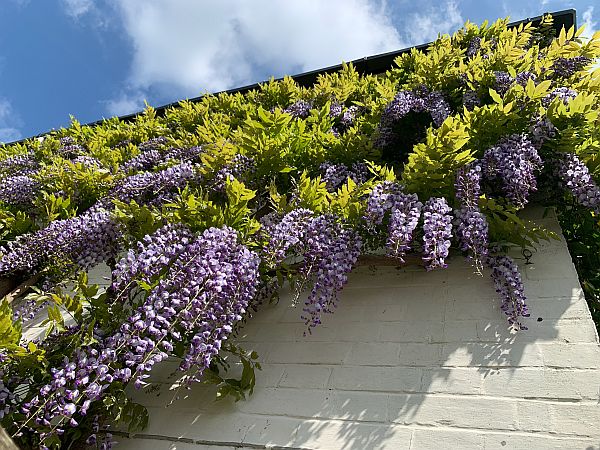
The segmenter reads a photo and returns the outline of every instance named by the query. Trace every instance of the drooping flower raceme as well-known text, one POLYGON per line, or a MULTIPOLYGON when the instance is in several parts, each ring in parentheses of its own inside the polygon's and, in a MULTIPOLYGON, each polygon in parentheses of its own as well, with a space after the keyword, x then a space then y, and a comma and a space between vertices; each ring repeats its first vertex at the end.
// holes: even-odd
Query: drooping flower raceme
POLYGON ((495 256, 489 258, 488 264, 492 270, 491 276, 494 281, 496 292, 501 296, 502 300, 501 308, 508 317, 508 321, 512 328, 516 330, 526 330, 527 328, 522 322, 522 318, 529 317, 529 312, 525 302, 526 302, 522 280, 518 268, 513 259, 507 256, 495 256))
POLYGON ((387 242, 386 244, 388 255, 398 258, 403 262, 403 257, 406 251, 410 250, 410 244, 413 238, 413 234, 418 224, 421 215, 422 203, 418 201, 416 194, 400 194, 391 210, 387 242))
POLYGON ((167 224, 151 234, 146 236, 138 243, 136 248, 129 249, 128 253, 117 264, 112 273, 112 282, 111 289, 114 294, 112 301, 117 301, 121 298, 125 298, 140 282, 151 284, 160 273, 168 269, 173 262, 187 247, 193 238, 192 232, 182 224, 167 224))
POLYGON ((256 165, 254 159, 241 154, 236 154, 231 161, 219 170, 217 172, 210 185, 210 189, 216 192, 225 193, 226 181, 232 181, 234 178, 239 180, 243 176, 253 173, 256 169, 256 165))
POLYGON ((41 185, 35 180, 29 176, 25 175, 15 175, 0 180, 0 201, 4 202, 10 205, 19 206, 25 206, 30 205, 38 193, 41 185))
POLYGON ((20 175, 24 175, 28 176, 33 174, 38 171, 40 164, 34 157, 33 153, 26 153, 24 154, 15 155, 0 161, 0 171, 10 176, 20 175))
POLYGON ((423 254, 422 258, 428 271, 438 268, 447 268, 445 260, 449 253, 449 249, 451 244, 450 239, 452 236, 452 222, 451 209, 444 198, 430 198, 425 204, 423 210, 424 223, 423 226, 423 254))
POLYGON ((290 212, 283 217, 279 223, 267 227, 266 232, 269 236, 269 240, 263 251, 265 261, 268 267, 273 268, 285 259, 289 250, 302 242, 308 225, 315 213, 307 209, 298 208, 290 212))
POLYGON ((568 78, 575 74, 577 72, 582 70, 592 62, 590 58, 583 56, 578 56, 570 58, 560 57, 555 60, 551 68, 557 76, 568 78))
POLYGON ((304 100, 298 100, 283 110, 284 112, 289 113, 292 117, 296 118, 305 119, 310 115, 310 111, 313 105, 309 102, 304 100))
POLYGON ((482 172, 481 167, 477 162, 461 168, 457 170, 455 186, 455 194, 456 198, 463 207, 470 208, 477 208, 480 195, 480 190, 481 176, 482 172))
POLYGON ((369 173, 368 168, 365 163, 353 163, 350 169, 347 165, 341 163, 337 164, 333 164, 329 162, 325 162, 320 165, 320 170, 322 174, 322 181, 325 181, 328 192, 334 192, 336 191, 347 182, 348 178, 352 179, 357 184, 364 183, 368 178, 369 173))
POLYGON ((486 217, 480 210, 478 204, 480 193, 481 167, 476 161, 475 163, 461 168, 457 171, 455 187, 456 191, 456 198, 460 206, 455 211, 455 232, 461 250, 468 252, 469 256, 473 261, 476 269, 481 274, 483 266, 488 254, 489 237, 488 236, 488 225, 486 217))
POLYGON ((569 153, 558 154, 555 173, 558 177, 563 188, 567 189, 581 205, 591 209, 598 213, 600 212, 600 189, 593 179, 587 167, 575 154, 569 153))
POLYGON ((263 251, 268 267, 274 267, 287 256, 303 257, 297 269, 300 280, 298 284, 298 293, 308 282, 313 284, 305 303, 302 316, 309 329, 321 323, 321 314, 333 311, 337 301, 337 295, 347 280, 347 275, 355 264, 360 253, 362 243, 359 235, 339 222, 333 215, 320 215, 315 217, 312 211, 304 209, 296 209, 285 215, 277 225, 270 225, 266 231, 269 236, 267 245, 263 251))
POLYGON ((535 146, 525 135, 515 134, 502 139, 497 145, 485 151, 482 161, 482 167, 485 177, 489 180, 498 181, 507 198, 516 206, 520 208, 527 204, 530 192, 538 190, 535 173, 541 169, 543 164, 535 146))
POLYGON ((6 247, 0 248, 1 255, 0 262, 0 274, 29 273, 37 269, 50 258, 67 258, 82 268, 87 269, 116 255, 118 251, 122 232, 119 224, 113 220, 109 212, 101 208, 92 208, 81 215, 70 219, 52 221, 46 228, 36 232, 20 236, 17 240, 10 242, 6 247))
POLYGON ((321 317, 323 313, 331 313, 337 305, 337 297, 347 280, 347 275, 356 263, 362 244, 360 237, 355 231, 343 226, 330 215, 322 215, 312 219, 307 226, 302 244, 302 254, 304 259, 300 271, 302 277, 313 280, 313 285, 304 307, 302 316, 309 330, 321 323, 321 317))
POLYGON ((548 107, 554 98, 558 98, 566 105, 578 95, 577 91, 573 89, 566 87, 558 87, 550 92, 541 100, 544 107, 548 107))
POLYGON ((397 183, 389 181, 384 181, 384 182, 377 184, 369 195, 365 211, 365 219, 367 226, 371 228, 382 223, 386 212, 392 209, 398 202, 403 194, 401 185, 397 183))
MULTIPOLYGON (((86 415, 93 402, 101 401, 105 392, 113 382, 126 383, 133 382, 136 387, 142 386, 154 366, 172 353, 175 343, 183 341, 189 344, 180 369, 189 372, 188 382, 197 381, 231 332, 233 326, 241 317, 255 293, 258 282, 258 256, 237 242, 237 233, 230 227, 208 229, 188 244, 169 267, 166 275, 114 335, 106 336, 94 334, 96 342, 76 349, 72 357, 65 357, 63 363, 51 369, 52 379, 28 402, 23 405, 22 412, 40 426, 53 428, 50 432, 43 431, 38 434, 42 440, 52 433, 61 433, 65 425, 76 426, 81 417, 86 415)), ((140 261, 153 253, 145 247, 137 256, 138 267, 148 267, 148 262, 140 261)), ((180 231, 182 237, 187 238, 188 232, 182 228, 162 229, 162 235, 180 231)), ((121 267, 128 263, 123 261, 121 267)))
POLYGON ((188 181, 193 180, 196 176, 193 165, 188 162, 184 162, 157 172, 143 172, 127 177, 120 183, 110 190, 106 198, 100 202, 106 207, 110 207, 112 198, 128 203, 133 200, 139 203, 147 203, 158 204, 162 202, 164 198, 177 189, 184 186, 188 181))

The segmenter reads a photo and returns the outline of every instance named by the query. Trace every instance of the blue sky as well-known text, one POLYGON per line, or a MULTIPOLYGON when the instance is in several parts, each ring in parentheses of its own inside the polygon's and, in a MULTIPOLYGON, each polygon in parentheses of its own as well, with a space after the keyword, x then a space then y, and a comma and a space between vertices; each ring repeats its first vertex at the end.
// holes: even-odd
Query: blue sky
POLYGON ((71 114, 84 123, 107 117, 135 112, 143 108, 144 100, 154 106, 263 80, 327 66, 341 62, 430 41, 439 33, 453 32, 467 20, 477 23, 510 15, 511 21, 535 16, 544 12, 576 8, 579 25, 587 24, 587 35, 600 27, 600 5, 594 0, 561 1, 547 0, 419 0, 301 0, 295 1, 251 0, 0 0, 0 142, 7 142, 68 125, 71 114))

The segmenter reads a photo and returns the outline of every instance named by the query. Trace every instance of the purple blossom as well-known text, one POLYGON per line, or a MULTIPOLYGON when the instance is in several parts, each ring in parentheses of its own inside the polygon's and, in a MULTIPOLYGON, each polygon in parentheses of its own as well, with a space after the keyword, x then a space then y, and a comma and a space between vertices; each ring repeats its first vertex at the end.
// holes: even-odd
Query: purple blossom
POLYGON ((87 168, 98 168, 102 167, 102 163, 96 158, 89 156, 85 155, 81 155, 72 159, 71 162, 74 164, 79 164, 87 168))
POLYGON ((481 37, 477 36, 474 36, 474 37, 470 39, 466 52, 466 56, 470 58, 474 57, 479 51, 480 50, 481 42, 481 37))
POLYGON ((497 145, 485 151, 482 161, 482 166, 485 177, 491 181, 497 180, 508 199, 517 207, 522 208, 528 201, 529 193, 537 190, 535 172, 541 170, 543 163, 533 143, 524 135, 515 134, 502 139, 497 145))
POLYGON ((591 209, 597 213, 600 213, 600 189, 593 179, 587 167, 575 154, 569 153, 557 154, 557 162, 555 172, 559 179, 561 186, 571 192, 577 202, 586 207, 591 209))
POLYGON ((468 252, 469 258, 473 260, 477 271, 481 273, 488 254, 489 237, 488 236, 488 224, 485 216, 480 210, 478 204, 480 193, 481 167, 476 163, 461 168, 457 171, 455 187, 456 193, 456 198, 460 207, 455 210, 455 231, 459 244, 461 250, 468 252))
POLYGON ((180 188, 184 187, 188 182, 196 178, 194 167, 190 162, 184 162, 157 172, 143 172, 127 177, 120 183, 110 190, 107 197, 100 202, 106 207, 110 206, 111 200, 114 198, 127 203, 133 200, 139 203, 150 203, 157 204, 162 202, 164 197, 180 188))
POLYGON ((120 248, 121 229, 119 224, 113 220, 109 212, 100 208, 93 208, 81 215, 71 219, 52 221, 49 226, 36 232, 19 236, 15 241, 9 242, 7 246, 0 248, 0 274, 31 273, 52 258, 66 258, 81 267, 87 269, 114 256, 120 248))
POLYGON ((298 100, 283 110, 285 112, 289 114, 295 118, 306 119, 310 115, 310 111, 312 107, 312 103, 304 100, 298 100))
POLYGON ((423 210, 424 223, 423 226, 423 260, 428 271, 438 268, 447 268, 445 260, 449 253, 449 249, 451 244, 450 239, 452 236, 452 216, 450 215, 451 209, 444 198, 430 198, 425 204, 423 210))
POLYGON ((39 169, 40 165, 32 153, 24 153, 26 154, 15 155, 0 161, 0 171, 12 176, 19 175, 24 175, 29 176, 36 173, 39 169))
POLYGON ((568 58, 560 57, 555 60, 551 68, 557 76, 561 77, 568 78, 572 76, 577 72, 582 70, 592 62, 590 58, 583 56, 574 56, 576 57, 568 58))
POLYGON ((366 206, 364 217, 368 227, 372 228, 377 225, 381 224, 384 218, 386 212, 390 210, 399 202, 403 195, 401 185, 397 183, 389 181, 384 181, 384 182, 377 184, 369 195, 366 206))
POLYGON ((303 239, 304 234, 307 227, 314 214, 311 210, 299 208, 292 211, 284 216, 279 223, 267 225, 265 231, 268 236, 268 242, 263 251, 267 267, 275 267, 285 259, 289 250, 300 243, 303 239))
POLYGON ((480 186, 482 171, 480 165, 476 163, 459 168, 457 171, 455 187, 455 194, 456 198, 462 206, 473 209, 472 208, 477 208, 480 195, 480 186))
POLYGON ((488 224, 485 215, 477 208, 462 207, 455 211, 456 220, 455 225, 455 233, 462 251, 468 252, 469 258, 473 260, 475 267, 480 274, 483 267, 483 262, 487 259, 489 242, 488 231, 488 224))
POLYGON ((167 224, 151 234, 146 236, 119 261, 112 273, 112 281, 111 290, 114 294, 113 302, 126 297, 140 283, 152 284, 156 277, 170 266, 173 262, 185 249, 193 239, 193 234, 188 228, 181 224, 167 224))
POLYGON ((525 330, 528 328, 521 322, 522 318, 529 316, 522 280, 518 268, 513 259, 507 256, 495 256, 489 258, 488 263, 492 270, 491 275, 495 285, 497 293, 501 295, 502 301, 501 308, 508 317, 508 322, 514 330, 525 330))
POLYGON ((24 175, 15 175, 0 180, 0 201, 4 202, 10 205, 19 206, 30 206, 33 201, 36 197, 41 187, 39 183, 31 177, 24 175))
POLYGON ((476 107, 481 106, 481 101, 479 97, 477 92, 474 90, 467 90, 463 95, 463 104, 465 108, 469 111, 471 111, 476 107))
POLYGON ((577 91, 567 87, 560 87, 555 89, 545 96, 542 100, 542 105, 547 108, 554 99, 558 98, 566 105, 578 95, 577 91))
POLYGON ((529 129, 530 134, 532 143, 536 146, 537 149, 540 149, 545 142, 552 139, 556 136, 556 128, 550 120, 546 117, 538 117, 533 119, 529 129))
POLYGON ((378 135, 375 142, 375 146, 382 149, 397 146, 399 140, 406 139, 406 136, 399 135, 396 128, 409 113, 425 113, 430 117, 435 126, 439 127, 450 114, 450 108, 442 93, 435 91, 431 91, 427 88, 423 86, 412 91, 399 91, 394 98, 385 108, 382 114, 379 126, 378 135))
POLYGON ((421 215, 422 203, 418 201, 416 194, 400 194, 391 211, 387 243, 386 244, 388 255, 399 258, 402 263, 406 251, 410 250, 410 244, 413 238, 413 233, 417 226, 421 215))
POLYGON ((139 144, 138 147, 141 152, 144 152, 154 150, 160 150, 163 146, 167 145, 168 141, 165 137, 160 136, 158 137, 152 138, 146 141, 139 144))
POLYGON ((302 278, 313 280, 313 286, 305 302, 302 316, 309 330, 321 323, 321 317, 323 313, 332 313, 337 304, 337 297, 347 280, 347 275, 352 269, 356 262, 361 250, 362 243, 359 235, 354 231, 343 226, 330 215, 316 216, 311 220, 305 230, 301 253, 303 257, 303 264, 299 271, 302 278))
POLYGON ((512 85, 515 80, 507 72, 501 71, 495 71, 494 76, 495 78, 493 88, 498 94, 503 95, 507 92, 512 85))
POLYGON ((215 192, 225 193, 226 180, 232 181, 234 179, 240 179, 244 176, 254 173, 256 169, 256 165, 254 159, 241 154, 236 154, 231 161, 219 170, 216 173, 210 185, 210 189, 215 192))
POLYGON ((537 76, 533 73, 529 71, 522 71, 516 75, 515 82, 520 85, 524 87, 526 86, 528 81, 531 80, 535 82, 537 80, 537 76))

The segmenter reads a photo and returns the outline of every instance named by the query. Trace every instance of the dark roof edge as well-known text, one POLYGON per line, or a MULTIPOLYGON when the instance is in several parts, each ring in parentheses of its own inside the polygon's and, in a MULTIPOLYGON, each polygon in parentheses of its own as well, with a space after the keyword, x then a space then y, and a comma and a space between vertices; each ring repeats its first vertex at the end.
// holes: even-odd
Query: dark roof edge
MULTIPOLYGON (((389 52, 365 57, 347 62, 352 64, 360 74, 376 74, 383 73, 391 68, 394 60, 400 55, 409 52, 413 49, 425 49, 432 43, 427 43, 389 52)), ((563 26, 567 29, 573 26, 577 29, 576 14, 576 9, 566 9, 561 11, 545 13, 541 15, 509 23, 507 27, 512 28, 530 22, 538 25, 543 15, 550 14, 554 17, 554 28, 558 33, 563 26)), ((313 85, 320 74, 333 73, 342 69, 342 63, 290 76, 300 85, 307 87, 313 85)), ((223 93, 244 93, 257 88, 269 80, 266 80, 241 87, 204 95, 219 95, 223 93)), ((153 108, 158 116, 163 115, 168 108, 176 107, 182 100, 153 108)), ((43 136, 56 130, 55 129, 5 144, 10 145, 24 142, 26 140, 43 136)), ((131 121, 144 112, 143 111, 115 117, 122 121, 131 121)), ((94 126, 103 123, 107 118, 102 119, 87 123, 81 126, 94 126)), ((192 102, 199 102, 204 96, 203 95, 186 100, 192 102)), ((279 77, 276 81, 284 79, 279 77)))

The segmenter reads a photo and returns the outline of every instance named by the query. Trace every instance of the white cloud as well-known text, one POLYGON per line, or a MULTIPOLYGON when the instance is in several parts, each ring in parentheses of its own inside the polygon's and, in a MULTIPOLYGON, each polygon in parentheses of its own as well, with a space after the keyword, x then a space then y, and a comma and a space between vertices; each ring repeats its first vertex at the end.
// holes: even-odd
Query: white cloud
POLYGON ((8 100, 0 98, 0 142, 9 142, 21 139, 22 135, 18 127, 21 127, 21 120, 14 112, 12 106, 8 100))
POLYGON ((597 22, 593 20, 593 15, 594 7, 590 5, 583 14, 583 26, 585 26, 585 30, 582 36, 586 38, 591 38, 597 29, 597 22))
POLYGON ((171 89, 176 96, 195 96, 207 91, 217 91, 258 81, 269 75, 293 74, 403 47, 402 43, 386 12, 385 4, 374 0, 306 0, 299 2, 268 0, 223 0, 216 2, 204 0, 113 0, 113 4, 122 18, 125 30, 132 41, 134 52, 129 83, 138 91, 158 86, 163 91, 171 89))
POLYGON ((94 5, 93 0, 61 0, 62 5, 65 12, 71 17, 76 20, 95 9, 94 5))
POLYGON ((430 42, 436 39, 439 34, 452 33, 462 26, 465 22, 458 8, 457 3, 453 0, 448 0, 443 3, 432 6, 422 11, 410 14, 406 22, 407 28, 406 32, 412 45, 416 45, 430 42))
POLYGON ((138 112, 144 109, 145 105, 145 97, 142 91, 134 90, 131 92, 123 92, 116 98, 105 102, 107 111, 110 116, 120 116, 138 112))

